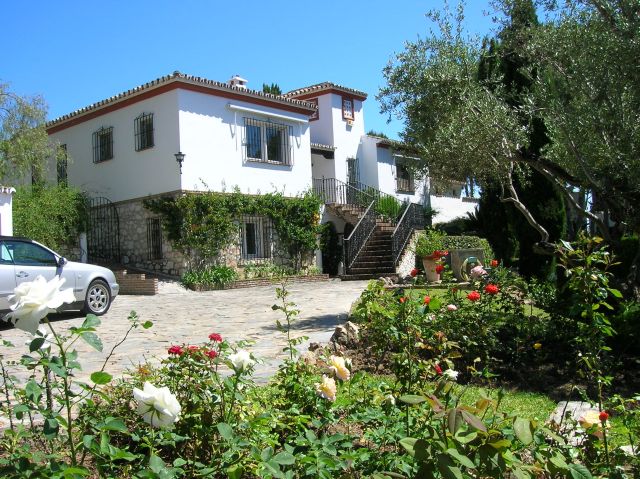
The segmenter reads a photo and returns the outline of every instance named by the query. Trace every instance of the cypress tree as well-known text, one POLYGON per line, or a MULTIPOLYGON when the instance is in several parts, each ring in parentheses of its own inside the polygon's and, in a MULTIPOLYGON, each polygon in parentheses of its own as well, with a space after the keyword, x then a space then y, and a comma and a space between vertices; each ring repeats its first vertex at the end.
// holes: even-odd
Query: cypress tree
MULTIPOLYGON (((522 107, 524 97, 532 86, 532 77, 536 74, 531 69, 525 53, 527 38, 527 29, 539 25, 533 0, 516 0, 508 6, 509 22, 498 35, 498 41, 491 39, 479 64, 478 79, 492 89, 496 86, 490 82, 501 81, 506 101, 514 108, 522 107)), ((487 237, 495 251, 505 255, 517 253, 519 257, 518 267, 521 273, 526 276, 548 277, 554 270, 553 259, 535 254, 533 246, 539 239, 539 235, 512 205, 499 202, 499 192, 492 186, 483 190, 479 207, 479 216, 489 221, 484 227, 487 237), (497 223, 504 221, 502 228, 497 223), (509 237, 503 239, 499 233, 509 237)), ((523 169, 515 180, 514 185, 522 202, 526 204, 531 213, 550 234, 550 242, 561 238, 566 230, 566 212, 562 196, 546 178, 531 169, 523 169)), ((533 161, 540 157, 540 152, 548 142, 545 125, 539 118, 534 118, 529 125, 530 131, 529 146, 520 153, 533 161)), ((501 256, 507 264, 510 258, 501 256)), ((523 116, 523 122, 530 121, 523 116)))

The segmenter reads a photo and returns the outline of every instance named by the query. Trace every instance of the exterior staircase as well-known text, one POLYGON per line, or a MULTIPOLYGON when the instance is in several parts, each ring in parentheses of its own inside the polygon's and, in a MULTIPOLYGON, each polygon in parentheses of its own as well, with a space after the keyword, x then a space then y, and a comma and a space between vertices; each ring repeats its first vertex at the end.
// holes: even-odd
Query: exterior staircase
POLYGON ((346 184, 332 178, 314 180, 314 192, 324 200, 327 206, 335 215, 356 226, 344 241, 344 262, 345 270, 341 278, 347 280, 376 279, 380 277, 395 277, 397 265, 409 239, 414 230, 422 228, 424 223, 421 206, 416 204, 401 204, 392 196, 381 192, 369 186, 360 184, 346 184), (398 204, 395 210, 389 208, 389 204, 398 204), (379 213, 385 211, 385 216, 379 213))
POLYGON ((376 279, 382 276, 387 277, 396 277, 396 272, 395 263, 393 259, 392 250, 392 235, 395 228, 392 224, 378 219, 374 230, 370 237, 352 265, 347 269, 348 273, 341 276, 342 280, 353 280, 376 279))

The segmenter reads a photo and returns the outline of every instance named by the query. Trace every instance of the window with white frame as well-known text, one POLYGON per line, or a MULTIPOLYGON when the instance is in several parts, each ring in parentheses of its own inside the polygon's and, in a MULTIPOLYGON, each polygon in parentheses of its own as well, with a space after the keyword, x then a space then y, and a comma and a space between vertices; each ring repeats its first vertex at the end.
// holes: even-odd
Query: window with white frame
POLYGON ((93 133, 93 159, 94 163, 97 163, 109 160, 113 158, 113 127, 102 127, 93 133))
POLYGON ((343 119, 348 120, 354 120, 354 102, 352 98, 342 97, 342 113, 343 119))
POLYGON ((258 120, 253 118, 244 118, 244 135, 243 144, 244 160, 285 165, 292 165, 292 154, 290 140, 290 126, 285 124, 276 123, 271 121, 258 120))
POLYGON ((273 226, 271 221, 268 217, 254 216, 244 216, 239 219, 240 235, 240 260, 253 260, 268 259, 272 258, 273 248, 273 226))

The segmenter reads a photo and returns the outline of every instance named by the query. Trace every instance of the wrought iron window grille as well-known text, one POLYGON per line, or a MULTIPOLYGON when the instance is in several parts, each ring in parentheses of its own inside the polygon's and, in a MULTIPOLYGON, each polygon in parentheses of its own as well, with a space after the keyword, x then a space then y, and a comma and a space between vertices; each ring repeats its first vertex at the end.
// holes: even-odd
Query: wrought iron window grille
POLYGON ((93 133, 92 141, 93 145, 93 159, 94 163, 98 163, 109 160, 113 158, 113 127, 102 127, 93 133))
POLYGON ((239 246, 240 256, 239 258, 241 262, 253 262, 263 260, 271 260, 273 256, 275 241, 274 229, 273 224, 270 218, 261 216, 249 216, 243 215, 238 220, 239 228, 240 232, 239 237, 239 246))
POLYGON ((67 145, 63 143, 60 147, 60 153, 58 157, 56 162, 57 178, 57 184, 65 187, 68 183, 68 164, 67 145))
POLYGON ((160 218, 147 218, 147 260, 158 260, 163 258, 162 239, 162 231, 160 218))
POLYGON ((134 119, 135 145, 136 151, 140 151, 154 147, 154 136, 153 113, 144 113, 134 119))
POLYGON ((244 120, 243 138, 242 142, 243 148, 243 160, 257 162, 289 166, 293 164, 292 146, 290 140, 292 127, 288 125, 274 122, 270 120, 260 120, 245 117, 244 120))

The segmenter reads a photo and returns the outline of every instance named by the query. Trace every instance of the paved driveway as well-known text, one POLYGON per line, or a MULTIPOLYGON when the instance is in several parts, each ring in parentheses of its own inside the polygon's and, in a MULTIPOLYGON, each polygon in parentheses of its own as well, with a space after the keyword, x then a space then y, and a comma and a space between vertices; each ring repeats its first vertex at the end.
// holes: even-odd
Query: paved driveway
MULTIPOLYGON (((125 343, 117 349, 106 370, 115 376, 147 359, 152 360, 166 356, 168 346, 175 344, 197 344, 206 342, 210 333, 215 332, 230 340, 250 339, 256 342, 251 350, 256 356, 264 359, 266 363, 257 367, 256 376, 264 378, 272 373, 283 355, 281 351, 285 344, 283 335, 276 330, 275 319, 284 319, 283 313, 274 311, 270 308, 276 301, 274 285, 246 289, 200 292, 187 291, 176 283, 161 282, 158 296, 118 296, 108 313, 104 315, 98 333, 104 344, 104 353, 98 353, 82 342, 76 343, 83 369, 79 377, 86 380, 89 375, 100 368, 108 352, 122 337, 128 328, 127 315, 135 310, 142 321, 151 320, 155 325, 147 331, 141 328, 133 331, 125 343)), ((341 282, 337 279, 325 282, 289 284, 290 300, 296 303, 301 311, 296 323, 296 334, 309 336, 309 342, 327 342, 337 324, 343 323, 351 306, 366 286, 366 281, 341 282)), ((22 331, 2 326, 0 336, 14 343, 17 348, 2 348, 5 359, 18 359, 26 350, 24 343, 31 336, 22 331)), ((54 326, 59 331, 82 324, 83 318, 78 312, 55 315, 54 326)))

